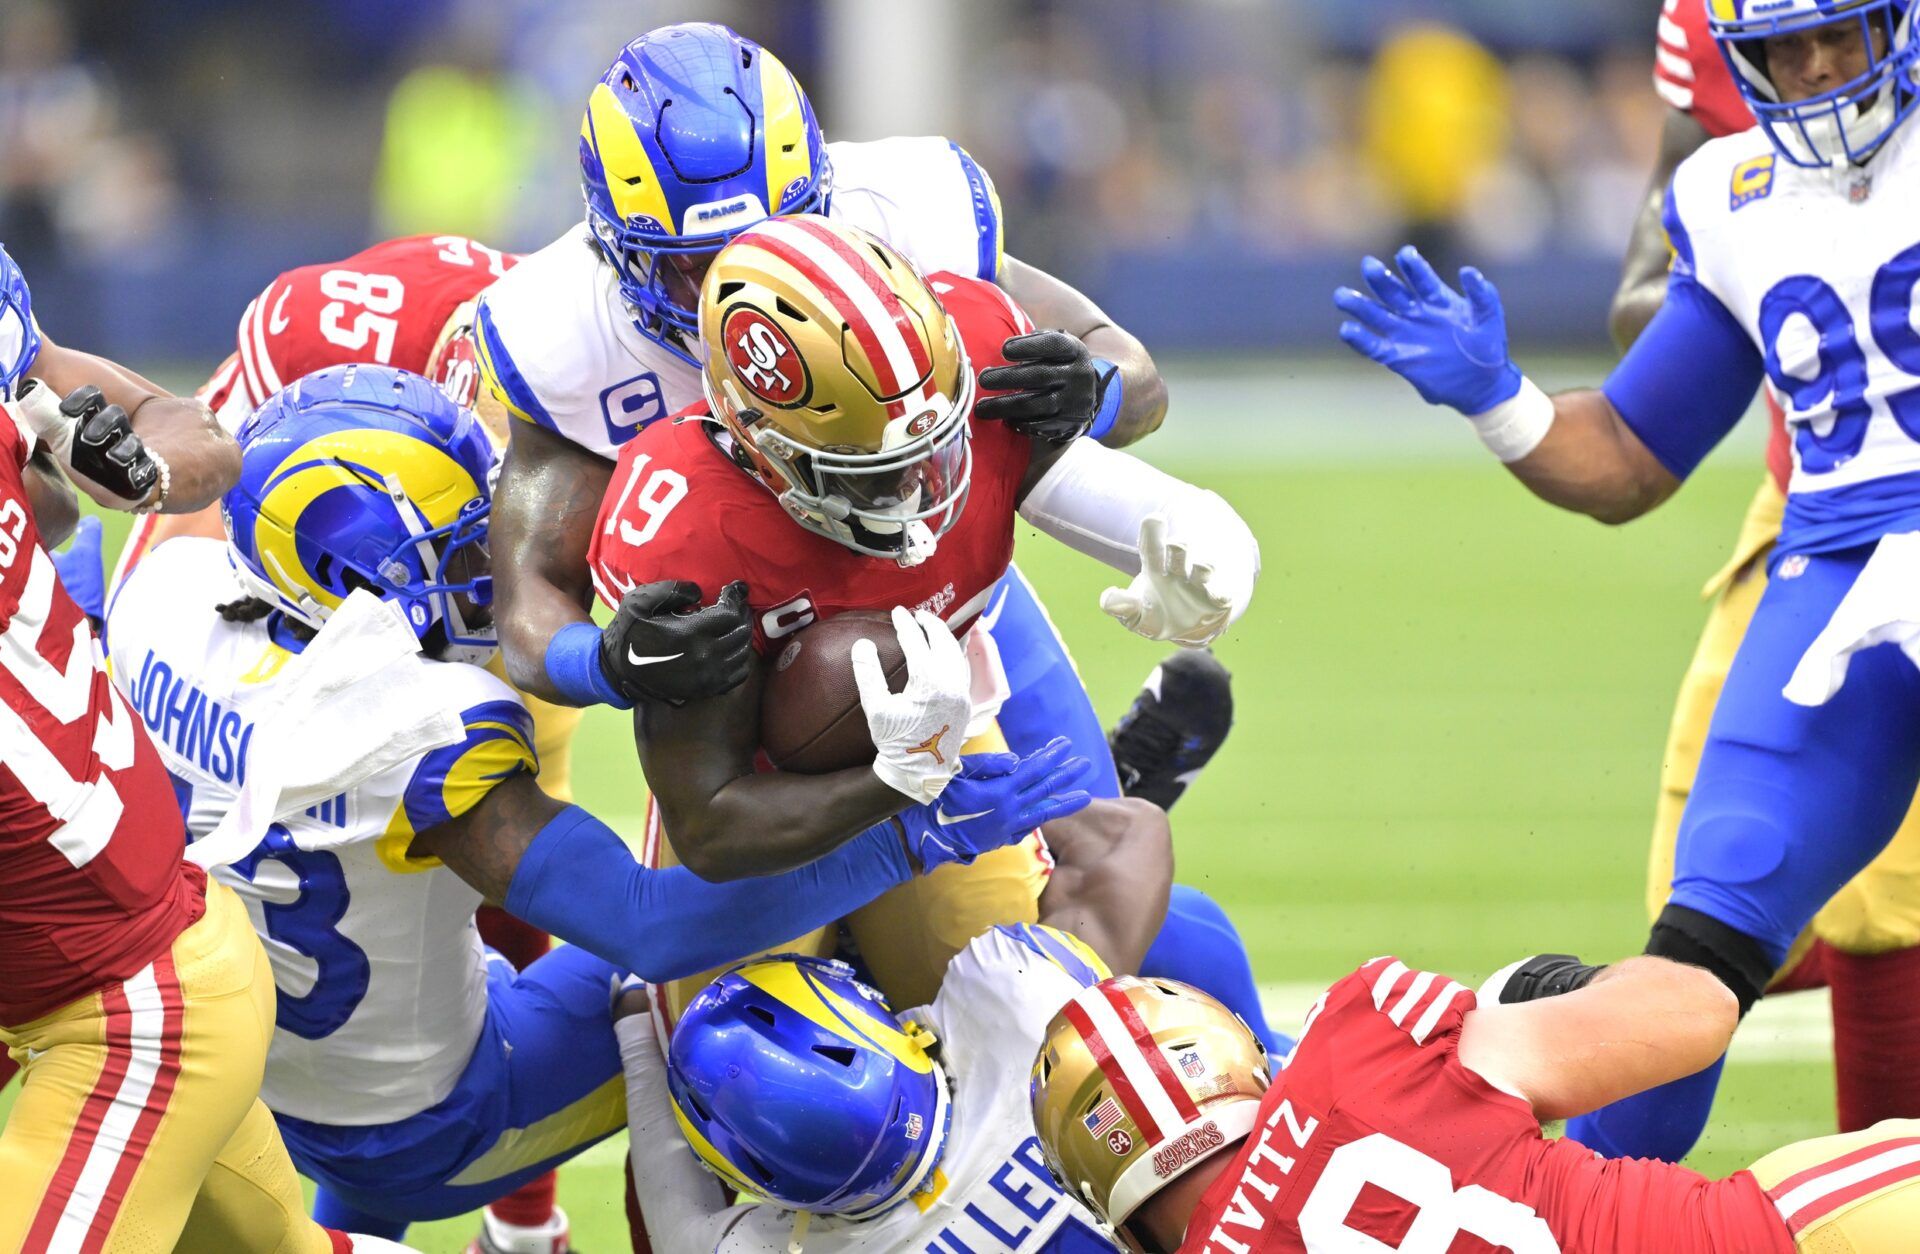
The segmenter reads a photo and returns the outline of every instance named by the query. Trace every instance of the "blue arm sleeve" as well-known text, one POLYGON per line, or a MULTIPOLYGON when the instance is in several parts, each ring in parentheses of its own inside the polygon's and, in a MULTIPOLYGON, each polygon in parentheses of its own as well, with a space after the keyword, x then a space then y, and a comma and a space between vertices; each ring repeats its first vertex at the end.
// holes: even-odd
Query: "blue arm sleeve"
POLYGON ((640 866, 616 833, 584 810, 572 805, 535 835, 515 872, 504 904, 509 912, 653 983, 685 978, 771 948, 837 920, 910 877, 912 872, 892 821, 876 826, 811 864, 777 876, 710 884, 684 868, 653 869, 640 866))
POLYGON ((1691 238, 1680 218, 1674 189, 1669 187, 1663 219, 1676 253, 1665 301, 1601 388, 1635 435, 1668 471, 1683 481, 1744 416, 1764 377, 1764 361, 1751 338, 1726 306, 1696 279, 1691 238))

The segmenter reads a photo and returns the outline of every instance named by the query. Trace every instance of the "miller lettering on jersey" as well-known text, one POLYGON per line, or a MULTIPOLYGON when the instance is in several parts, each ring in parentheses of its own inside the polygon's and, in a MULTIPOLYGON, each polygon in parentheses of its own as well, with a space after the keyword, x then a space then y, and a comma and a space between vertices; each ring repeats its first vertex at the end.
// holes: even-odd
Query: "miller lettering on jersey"
POLYGON ((961 1217, 945 1225, 924 1247, 928 1254, 988 1254, 992 1251, 1015 1251, 1064 1201, 1064 1194, 1046 1167, 1037 1137, 1029 1137, 986 1181, 992 1196, 983 1195, 963 1207, 961 1217))

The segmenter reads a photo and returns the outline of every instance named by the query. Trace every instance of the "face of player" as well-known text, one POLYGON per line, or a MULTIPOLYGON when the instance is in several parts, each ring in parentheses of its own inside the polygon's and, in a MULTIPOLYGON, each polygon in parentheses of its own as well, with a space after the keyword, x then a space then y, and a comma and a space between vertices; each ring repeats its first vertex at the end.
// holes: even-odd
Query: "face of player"
POLYGON ((1772 37, 1763 41, 1768 75, 1783 103, 1793 103, 1830 92, 1866 74, 1875 59, 1885 54, 1885 33, 1879 24, 1874 22, 1871 55, 1863 33, 1863 22, 1845 19, 1805 31, 1772 37))

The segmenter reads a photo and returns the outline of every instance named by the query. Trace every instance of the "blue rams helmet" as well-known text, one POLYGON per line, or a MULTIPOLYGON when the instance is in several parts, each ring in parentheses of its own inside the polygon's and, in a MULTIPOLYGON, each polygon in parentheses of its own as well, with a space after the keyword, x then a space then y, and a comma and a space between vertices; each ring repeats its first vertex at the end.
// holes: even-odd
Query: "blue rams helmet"
POLYGON ((491 623, 475 628, 462 605, 483 606, 492 601, 485 543, 494 455, 483 429, 471 412, 457 406, 427 379, 397 368, 352 363, 309 374, 265 400, 238 431, 244 461, 239 480, 221 501, 234 569, 247 590, 299 623, 317 629, 357 586, 399 604, 429 652, 448 660, 484 662, 497 648, 491 623))
POLYGON ((627 45, 592 91, 581 127, 580 157, 589 226, 604 257, 613 265, 639 331, 692 365, 699 365, 689 346, 697 337, 697 295, 703 263, 736 233, 773 214, 825 213, 831 180, 824 139, 806 95, 779 59, 723 25, 684 23, 656 28, 627 45))
POLYGON ((1920 45, 1914 41, 1914 0, 1708 0, 1708 24, 1741 92, 1778 154, 1792 165, 1814 168, 1839 168, 1866 161, 1910 114, 1916 102, 1916 65, 1920 63, 1920 45), (1803 100, 1784 102, 1769 73, 1765 42, 1772 37, 1799 34, 1840 23, 1857 23, 1866 55, 1866 71, 1849 82, 1803 100))
POLYGON ((859 981, 844 963, 786 955, 749 962, 723 975, 694 998, 673 1034, 668 1065, 670 1091, 678 1125, 700 1159, 729 1185, 792 1209, 862 1218, 880 1213, 922 1188, 939 1159, 949 1130, 950 1108, 946 1075, 928 1051, 930 1033, 896 1018, 878 992, 859 981))
POLYGON ((40 337, 31 313, 31 295, 23 273, 4 248, 0 246, 0 400, 14 399, 21 382, 37 357, 40 346, 40 337))

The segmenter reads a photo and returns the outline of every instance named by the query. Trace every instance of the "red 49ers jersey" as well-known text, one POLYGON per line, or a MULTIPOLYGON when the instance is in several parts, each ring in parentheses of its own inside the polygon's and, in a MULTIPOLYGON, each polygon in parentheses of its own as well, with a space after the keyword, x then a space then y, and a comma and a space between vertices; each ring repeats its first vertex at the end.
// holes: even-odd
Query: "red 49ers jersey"
POLYGON ((211 383, 203 398, 217 411, 243 416, 286 384, 318 369, 350 363, 385 364, 424 374, 433 348, 450 317, 514 265, 520 259, 458 235, 408 237, 379 243, 345 260, 297 268, 277 276, 243 312, 237 332, 237 361, 211 383))
POLYGON ((108 983, 131 977, 163 952, 204 910, 204 874, 184 860, 185 832, 168 776, 141 724, 109 681, 99 644, 83 615, 61 586, 37 532, 23 478, 31 441, 9 407, 0 418, 0 1022, 21 1025, 108 983))
MULTIPOLYGON (((774 642, 821 618, 852 610, 928 609, 960 632, 978 615, 1011 561, 1019 488, 1030 461, 1030 441, 999 422, 973 421, 971 485, 960 519, 940 540, 930 560, 907 569, 888 559, 865 556, 798 525, 763 484, 739 468, 714 441, 714 426, 698 419, 705 405, 648 426, 623 446, 595 530, 589 561, 598 594, 612 606, 634 585, 665 579, 693 580, 709 600, 734 579, 747 582, 757 647, 765 653, 774 642)), ((1032 326, 996 286, 981 280, 941 272, 927 278, 954 322, 975 373, 1004 363, 1003 341, 1032 326)))
POLYGON ((1706 0, 1665 0, 1659 21, 1654 74, 1655 90, 1674 108, 1694 118, 1714 138, 1746 131, 1756 124, 1708 27, 1706 0))
POLYGON ((1678 1166, 1645 1160, 1605 1160, 1574 1142, 1544 1138, 1529 1104, 1493 1086, 1459 1062, 1456 1049, 1462 1022, 1475 1005, 1475 994, 1453 981, 1381 957, 1334 985, 1315 1008, 1293 1057, 1262 1100, 1261 1119, 1226 1171, 1208 1189, 1188 1226, 1182 1254, 1251 1254, 1388 1249, 1425 1254, 1613 1254, 1654 1249, 1675 1254, 1793 1254, 1793 1243, 1773 1206, 1747 1171, 1716 1182, 1678 1166))

